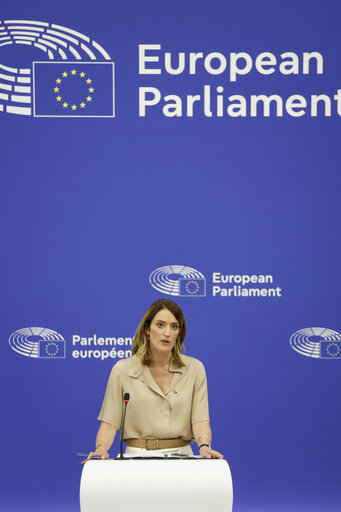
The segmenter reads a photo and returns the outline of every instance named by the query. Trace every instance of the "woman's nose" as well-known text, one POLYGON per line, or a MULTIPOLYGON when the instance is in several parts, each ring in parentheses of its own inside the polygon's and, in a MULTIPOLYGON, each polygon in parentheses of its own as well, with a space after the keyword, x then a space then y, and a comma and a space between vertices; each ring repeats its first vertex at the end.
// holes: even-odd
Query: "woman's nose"
POLYGON ((166 336, 170 336, 170 327, 171 326, 167 325, 166 324, 164 333, 166 336))

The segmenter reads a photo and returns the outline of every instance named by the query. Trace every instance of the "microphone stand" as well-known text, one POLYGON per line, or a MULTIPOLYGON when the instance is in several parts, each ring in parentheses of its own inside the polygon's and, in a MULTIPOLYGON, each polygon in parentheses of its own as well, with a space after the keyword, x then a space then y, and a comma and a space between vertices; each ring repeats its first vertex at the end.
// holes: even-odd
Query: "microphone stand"
POLYGON ((123 447, 124 431, 125 421, 127 405, 129 401, 130 397, 130 395, 129 393, 125 393, 124 396, 124 409, 122 426, 120 440, 120 460, 124 459, 123 452, 123 447))

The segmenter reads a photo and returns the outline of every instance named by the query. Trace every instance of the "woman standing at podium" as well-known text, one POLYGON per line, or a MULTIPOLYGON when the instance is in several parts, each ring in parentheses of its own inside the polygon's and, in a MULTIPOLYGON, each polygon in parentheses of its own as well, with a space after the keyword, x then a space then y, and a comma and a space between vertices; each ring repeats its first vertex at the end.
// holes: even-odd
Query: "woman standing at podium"
POLYGON ((130 393, 130 399, 127 409, 124 436, 127 443, 126 454, 143 454, 178 453, 193 455, 190 442, 196 440, 200 455, 206 458, 223 458, 223 455, 211 448, 211 431, 209 421, 206 375, 203 364, 197 359, 183 355, 183 344, 186 334, 186 322, 181 308, 173 301, 161 299, 153 303, 145 313, 135 333, 131 357, 119 361, 113 368, 110 375, 102 407, 98 419, 102 421, 97 434, 95 451, 89 453, 87 460, 94 456, 100 456, 103 460, 109 457, 108 451, 114 440, 116 433, 121 427, 123 412, 123 394, 130 393))

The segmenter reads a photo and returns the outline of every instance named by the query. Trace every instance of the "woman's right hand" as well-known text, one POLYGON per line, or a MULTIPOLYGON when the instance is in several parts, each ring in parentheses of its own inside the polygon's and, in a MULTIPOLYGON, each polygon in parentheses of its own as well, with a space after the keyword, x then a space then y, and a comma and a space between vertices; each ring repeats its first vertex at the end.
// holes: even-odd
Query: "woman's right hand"
POLYGON ((88 457, 84 461, 80 462, 83 464, 89 460, 94 456, 99 457, 104 460, 109 458, 107 451, 111 446, 114 440, 117 429, 111 424, 102 421, 98 431, 96 439, 96 447, 95 451, 89 453, 88 457))
POLYGON ((99 457, 103 460, 107 459, 109 458, 109 454, 107 452, 104 447, 100 446, 94 452, 90 452, 85 460, 80 463, 83 464, 84 464, 93 457, 99 457))

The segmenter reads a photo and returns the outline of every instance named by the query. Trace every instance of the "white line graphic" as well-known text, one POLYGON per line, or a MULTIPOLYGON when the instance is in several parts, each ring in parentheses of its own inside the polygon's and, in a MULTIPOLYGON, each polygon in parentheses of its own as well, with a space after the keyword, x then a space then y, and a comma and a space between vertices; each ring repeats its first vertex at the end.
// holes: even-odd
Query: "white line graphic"
POLYGON ((8 105, 7 107, 6 105, 6 112, 14 114, 25 115, 32 115, 32 110, 31 108, 8 105))
POLYGON ((63 60, 67 60, 67 56, 64 51, 60 48, 59 47, 58 52, 62 58, 63 60))
POLYGON ((109 55, 97 42, 93 40, 92 43, 95 48, 99 51, 106 60, 110 60, 110 56, 109 55))
POLYGON ((41 22, 28 20, 5 20, 4 23, 7 24, 17 23, 28 24, 32 24, 44 26, 49 26, 49 24, 45 22, 41 22))
POLYGON ((11 95, 11 101, 21 103, 27 103, 27 104, 31 103, 31 96, 27 96, 11 95))
POLYGON ((70 51, 77 60, 81 60, 81 57, 79 53, 70 45, 69 44, 69 49, 70 51))
POLYGON ((14 91, 17 92, 27 93, 31 93, 31 87, 23 86, 14 86, 14 91))
POLYGON ((50 36, 43 34, 42 37, 43 39, 47 39, 53 41, 58 44, 63 46, 63 47, 67 48, 68 44, 60 39, 50 36))
POLYGON ((47 30, 47 33, 56 35, 69 41, 77 45, 79 44, 79 41, 76 39, 60 32, 52 30, 47 30))

